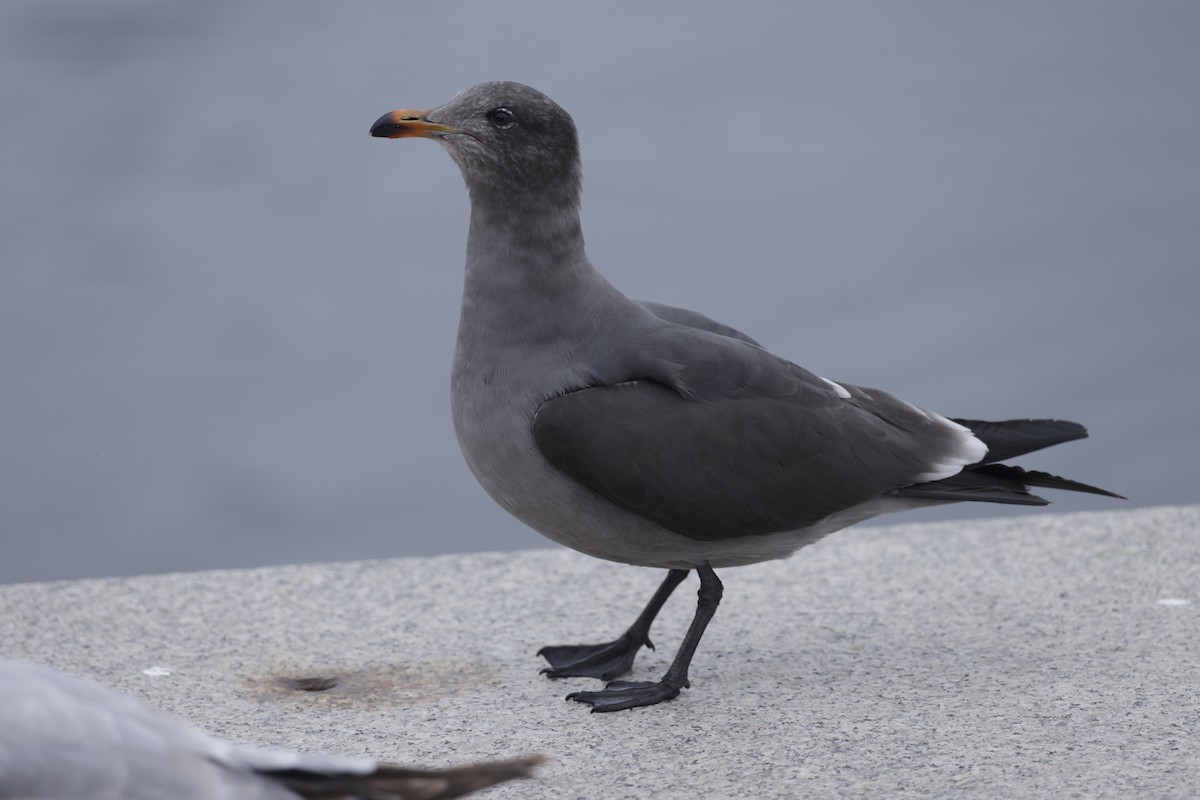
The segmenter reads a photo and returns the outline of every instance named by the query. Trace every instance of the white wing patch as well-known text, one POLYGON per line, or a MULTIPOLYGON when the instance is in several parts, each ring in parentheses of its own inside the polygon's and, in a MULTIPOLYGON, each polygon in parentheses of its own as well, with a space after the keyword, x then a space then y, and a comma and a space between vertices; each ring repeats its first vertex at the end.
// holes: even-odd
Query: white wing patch
POLYGON ((953 453, 946 454, 940 461, 932 461, 927 464, 927 469, 913 478, 914 483, 928 482, 949 478, 961 472, 964 467, 982 461, 988 451, 987 446, 966 427, 950 420, 934 412, 917 409, 932 420, 942 425, 954 433, 959 445, 953 453))
POLYGON ((839 384, 823 377, 820 379, 833 388, 838 397, 844 399, 851 399, 851 393, 839 384))

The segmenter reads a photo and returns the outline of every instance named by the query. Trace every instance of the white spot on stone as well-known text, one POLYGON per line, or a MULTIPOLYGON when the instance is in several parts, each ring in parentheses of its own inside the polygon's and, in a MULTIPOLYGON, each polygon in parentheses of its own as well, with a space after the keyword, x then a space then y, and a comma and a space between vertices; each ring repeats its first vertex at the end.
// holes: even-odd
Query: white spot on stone
POLYGON ((1189 599, 1179 598, 1163 598, 1156 601, 1159 605, 1171 607, 1177 607, 1190 605, 1193 602, 1189 599))
POLYGON ((172 670, 166 667, 160 666, 152 666, 142 670, 143 674, 153 677, 164 677, 172 675, 172 670))

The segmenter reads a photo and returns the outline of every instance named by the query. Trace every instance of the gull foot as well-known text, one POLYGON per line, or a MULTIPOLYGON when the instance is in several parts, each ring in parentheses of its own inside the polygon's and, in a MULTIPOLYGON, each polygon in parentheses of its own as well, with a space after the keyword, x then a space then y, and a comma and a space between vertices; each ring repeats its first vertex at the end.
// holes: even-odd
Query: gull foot
POLYGON ((657 682, 645 682, 615 681, 608 684, 604 690, 577 692, 567 695, 566 699, 591 705, 593 712, 607 712, 652 705, 677 697, 681 689, 690 685, 686 680, 679 684, 665 678, 657 682))
POLYGON ((578 677, 589 677, 607 680, 626 674, 631 670, 637 652, 643 646, 655 649, 648 637, 637 637, 627 632, 613 642, 589 645, 557 645, 544 647, 538 651, 538 655, 544 657, 550 665, 541 672, 551 678, 578 677))

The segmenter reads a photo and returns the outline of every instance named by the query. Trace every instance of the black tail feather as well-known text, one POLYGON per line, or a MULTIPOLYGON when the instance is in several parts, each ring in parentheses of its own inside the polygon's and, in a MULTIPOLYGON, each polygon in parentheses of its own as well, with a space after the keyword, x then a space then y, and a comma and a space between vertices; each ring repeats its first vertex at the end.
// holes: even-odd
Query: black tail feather
POLYGON ((1049 501, 1028 491, 1031 486, 1089 493, 1121 499, 1126 499, 1121 495, 1093 486, 1039 471, 1031 471, 1018 467, 1000 464, 986 464, 966 468, 963 472, 946 479, 904 487, 893 492, 897 496, 930 500, 987 502, 1039 506, 1048 505, 1049 501))
POLYGON ((942 480, 903 487, 893 492, 896 496, 919 499, 954 502, 986 502, 1038 506, 1048 505, 1049 501, 1030 493, 1027 486, 1019 482, 1005 477, 980 474, 970 467, 957 475, 942 480))
POLYGON ((894 492, 895 496, 942 501, 974 501, 1039 506, 1046 505, 1050 502, 1029 492, 1030 486, 1088 493, 1123 499, 1121 495, 1093 486, 1040 471, 1032 471, 995 462, 1087 436, 1087 429, 1077 423, 1059 420, 1013 420, 996 422, 962 419, 953 420, 969 428, 990 449, 982 462, 967 467, 959 474, 940 480, 903 487, 894 492))
POLYGON ((1088 434, 1084 426, 1071 421, 1046 419, 1032 419, 997 421, 987 421, 967 419, 954 419, 953 421, 965 426, 989 448, 983 463, 994 463, 1066 442, 1086 438, 1088 434))
POLYGON ((987 464, 969 469, 972 473, 1005 479, 1024 485, 1094 494, 1120 499, 1127 499, 1118 494, 1090 485, 1041 471, 1027 470, 1020 467, 1001 464, 987 464))

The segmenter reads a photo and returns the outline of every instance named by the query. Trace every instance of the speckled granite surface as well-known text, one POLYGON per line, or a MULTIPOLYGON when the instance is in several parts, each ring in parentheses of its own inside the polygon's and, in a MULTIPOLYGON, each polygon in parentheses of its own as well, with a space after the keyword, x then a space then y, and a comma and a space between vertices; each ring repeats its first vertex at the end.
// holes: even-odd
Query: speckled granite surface
MULTIPOLYGON (((691 667, 692 685, 676 702, 604 715, 562 700, 567 691, 599 685, 583 678, 553 682, 540 675, 539 645, 613 637, 631 621, 659 581, 658 573, 553 550, 0 586, 0 656, 27 658, 93 677, 226 737, 266 745, 378 757, 427 766, 543 751, 552 758, 534 780, 488 790, 493 798, 937 796, 1006 797, 1200 796, 1200 699, 1200 505, 855 530, 835 535, 784 562, 722 571, 726 597, 691 667), (303 692, 291 681, 310 678, 332 688, 303 692)), ((669 603, 653 634, 660 650, 641 654, 633 678, 655 678, 664 669, 690 619, 696 583, 692 577, 669 603)))

